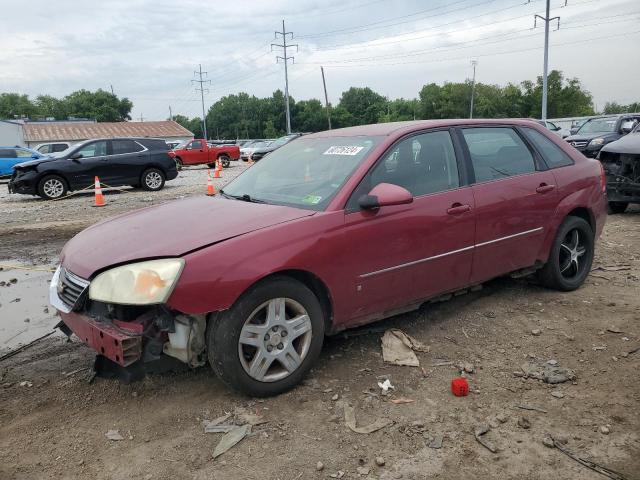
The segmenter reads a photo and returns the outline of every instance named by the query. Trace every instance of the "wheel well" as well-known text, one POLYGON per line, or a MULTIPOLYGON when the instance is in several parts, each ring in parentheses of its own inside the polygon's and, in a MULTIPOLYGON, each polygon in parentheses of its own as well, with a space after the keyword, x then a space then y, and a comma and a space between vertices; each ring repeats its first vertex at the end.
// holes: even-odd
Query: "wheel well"
POLYGON ((230 158, 230 157, 227 153, 223 152, 218 154, 217 158, 220 159, 223 157, 225 157, 230 158))
POLYGON ((261 282, 275 276, 287 276, 296 280, 308 287, 317 297, 323 310, 325 323, 325 332, 330 332, 333 322, 333 310, 331 298, 329 291, 325 284, 316 276, 308 271, 291 269, 275 272, 260 280, 261 282))
POLYGON ((588 222, 591 228, 595 233, 595 220, 590 210, 584 207, 579 207, 569 212, 568 216, 575 216, 583 219, 588 222))

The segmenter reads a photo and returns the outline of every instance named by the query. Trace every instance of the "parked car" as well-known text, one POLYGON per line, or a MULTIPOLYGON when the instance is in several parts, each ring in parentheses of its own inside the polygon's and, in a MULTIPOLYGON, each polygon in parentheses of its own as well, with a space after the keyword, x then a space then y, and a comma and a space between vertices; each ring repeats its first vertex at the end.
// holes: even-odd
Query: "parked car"
POLYGON ((230 161, 239 159, 240 155, 240 148, 236 145, 215 145, 207 143, 204 139, 194 139, 184 143, 168 153, 175 161, 179 168, 186 165, 196 165, 205 164, 214 169, 216 160, 220 160, 225 168, 230 167, 230 161))
POLYGON ((536 274, 544 286, 568 292, 581 286, 591 269, 595 243, 607 218, 604 176, 600 162, 585 157, 534 121, 501 119, 421 121, 360 126, 307 135, 276 150, 225 186, 216 197, 198 196, 150 207, 108 220, 83 231, 66 244, 50 288, 50 301, 61 314, 62 324, 111 361, 124 367, 170 355, 194 367, 208 362, 225 383, 256 397, 277 394, 297 384, 315 363, 326 335, 417 308, 425 301, 466 290, 498 276, 536 274))
POLYGON ((115 139, 95 139, 82 142, 62 152, 16 165, 8 186, 11 193, 38 195, 45 199, 56 199, 62 197, 69 191, 77 190, 93 185, 95 175, 105 184, 111 186, 131 185, 153 191, 162 189, 166 181, 178 177, 175 162, 168 156, 168 147, 163 140, 143 138, 117 138, 115 139))
POLYGON ((635 115, 619 115, 596 117, 589 119, 581 125, 574 135, 570 135, 565 140, 585 155, 585 156, 595 158, 603 146, 620 138, 630 132, 638 121, 640 121, 640 115, 635 115))
POLYGON ((257 161, 284 145, 297 138, 302 135, 298 133, 296 133, 280 137, 263 147, 253 149, 249 158, 247 158, 253 161, 257 161))
POLYGON ((601 149, 598 157, 603 165, 607 181, 607 193, 610 213, 623 213, 630 203, 640 204, 640 123, 637 123, 633 131, 618 140, 609 143, 601 149))
POLYGON ((562 133, 562 128, 558 126, 554 123, 547 120, 536 120, 537 123, 548 129, 553 132, 557 135, 563 138, 562 133))
POLYGON ((186 142, 182 141, 166 141, 167 146, 172 150, 184 143, 186 142))
POLYGON ((259 140, 251 142, 244 146, 240 147, 240 159, 244 161, 248 161, 249 157, 253 152, 253 151, 257 149, 261 149, 269 146, 271 142, 266 140, 262 141, 259 140))
POLYGON ((0 178, 9 178, 13 173, 14 168, 16 164, 26 161, 30 159, 33 160, 43 158, 46 156, 35 150, 22 147, 15 146, 13 147, 0 147, 0 178))
POLYGON ((71 143, 67 142, 55 142, 49 143, 40 144, 36 146, 35 150, 42 154, 47 154, 60 152, 65 150, 71 146, 71 143))

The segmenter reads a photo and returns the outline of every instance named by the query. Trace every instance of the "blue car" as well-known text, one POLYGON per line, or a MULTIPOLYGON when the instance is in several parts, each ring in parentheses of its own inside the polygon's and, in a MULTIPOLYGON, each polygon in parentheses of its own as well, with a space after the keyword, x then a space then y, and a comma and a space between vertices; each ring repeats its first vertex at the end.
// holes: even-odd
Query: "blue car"
POLYGON ((13 173, 14 167, 16 164, 36 159, 44 158, 46 156, 34 150, 17 146, 11 147, 4 147, 0 146, 0 178, 10 177, 13 173))

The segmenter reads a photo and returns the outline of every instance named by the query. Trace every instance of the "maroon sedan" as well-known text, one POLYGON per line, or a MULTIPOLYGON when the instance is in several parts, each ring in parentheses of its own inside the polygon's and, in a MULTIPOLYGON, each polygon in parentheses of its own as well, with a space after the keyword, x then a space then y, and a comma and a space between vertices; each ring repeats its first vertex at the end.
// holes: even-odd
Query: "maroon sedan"
POLYGON ((466 289, 504 274, 537 274, 543 285, 565 291, 577 289, 589 274, 596 242, 606 219, 605 181, 599 161, 589 159, 532 120, 446 120, 368 125, 307 135, 285 145, 229 183, 216 197, 194 197, 122 215, 91 227, 74 237, 63 249, 60 265, 51 284, 50 298, 66 326, 105 357, 122 366, 140 365, 168 354, 194 367, 209 363, 224 382, 251 395, 273 395, 292 387, 302 379, 319 355, 325 335, 414 309, 433 297, 466 289))

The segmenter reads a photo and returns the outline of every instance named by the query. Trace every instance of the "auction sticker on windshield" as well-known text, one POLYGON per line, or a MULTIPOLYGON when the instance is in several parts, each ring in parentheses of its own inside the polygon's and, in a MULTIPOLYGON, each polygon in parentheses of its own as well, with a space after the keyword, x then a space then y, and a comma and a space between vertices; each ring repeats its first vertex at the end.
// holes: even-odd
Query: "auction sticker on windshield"
POLYGON ((354 156, 356 155, 365 148, 362 146, 332 146, 324 152, 324 155, 345 155, 354 156))

